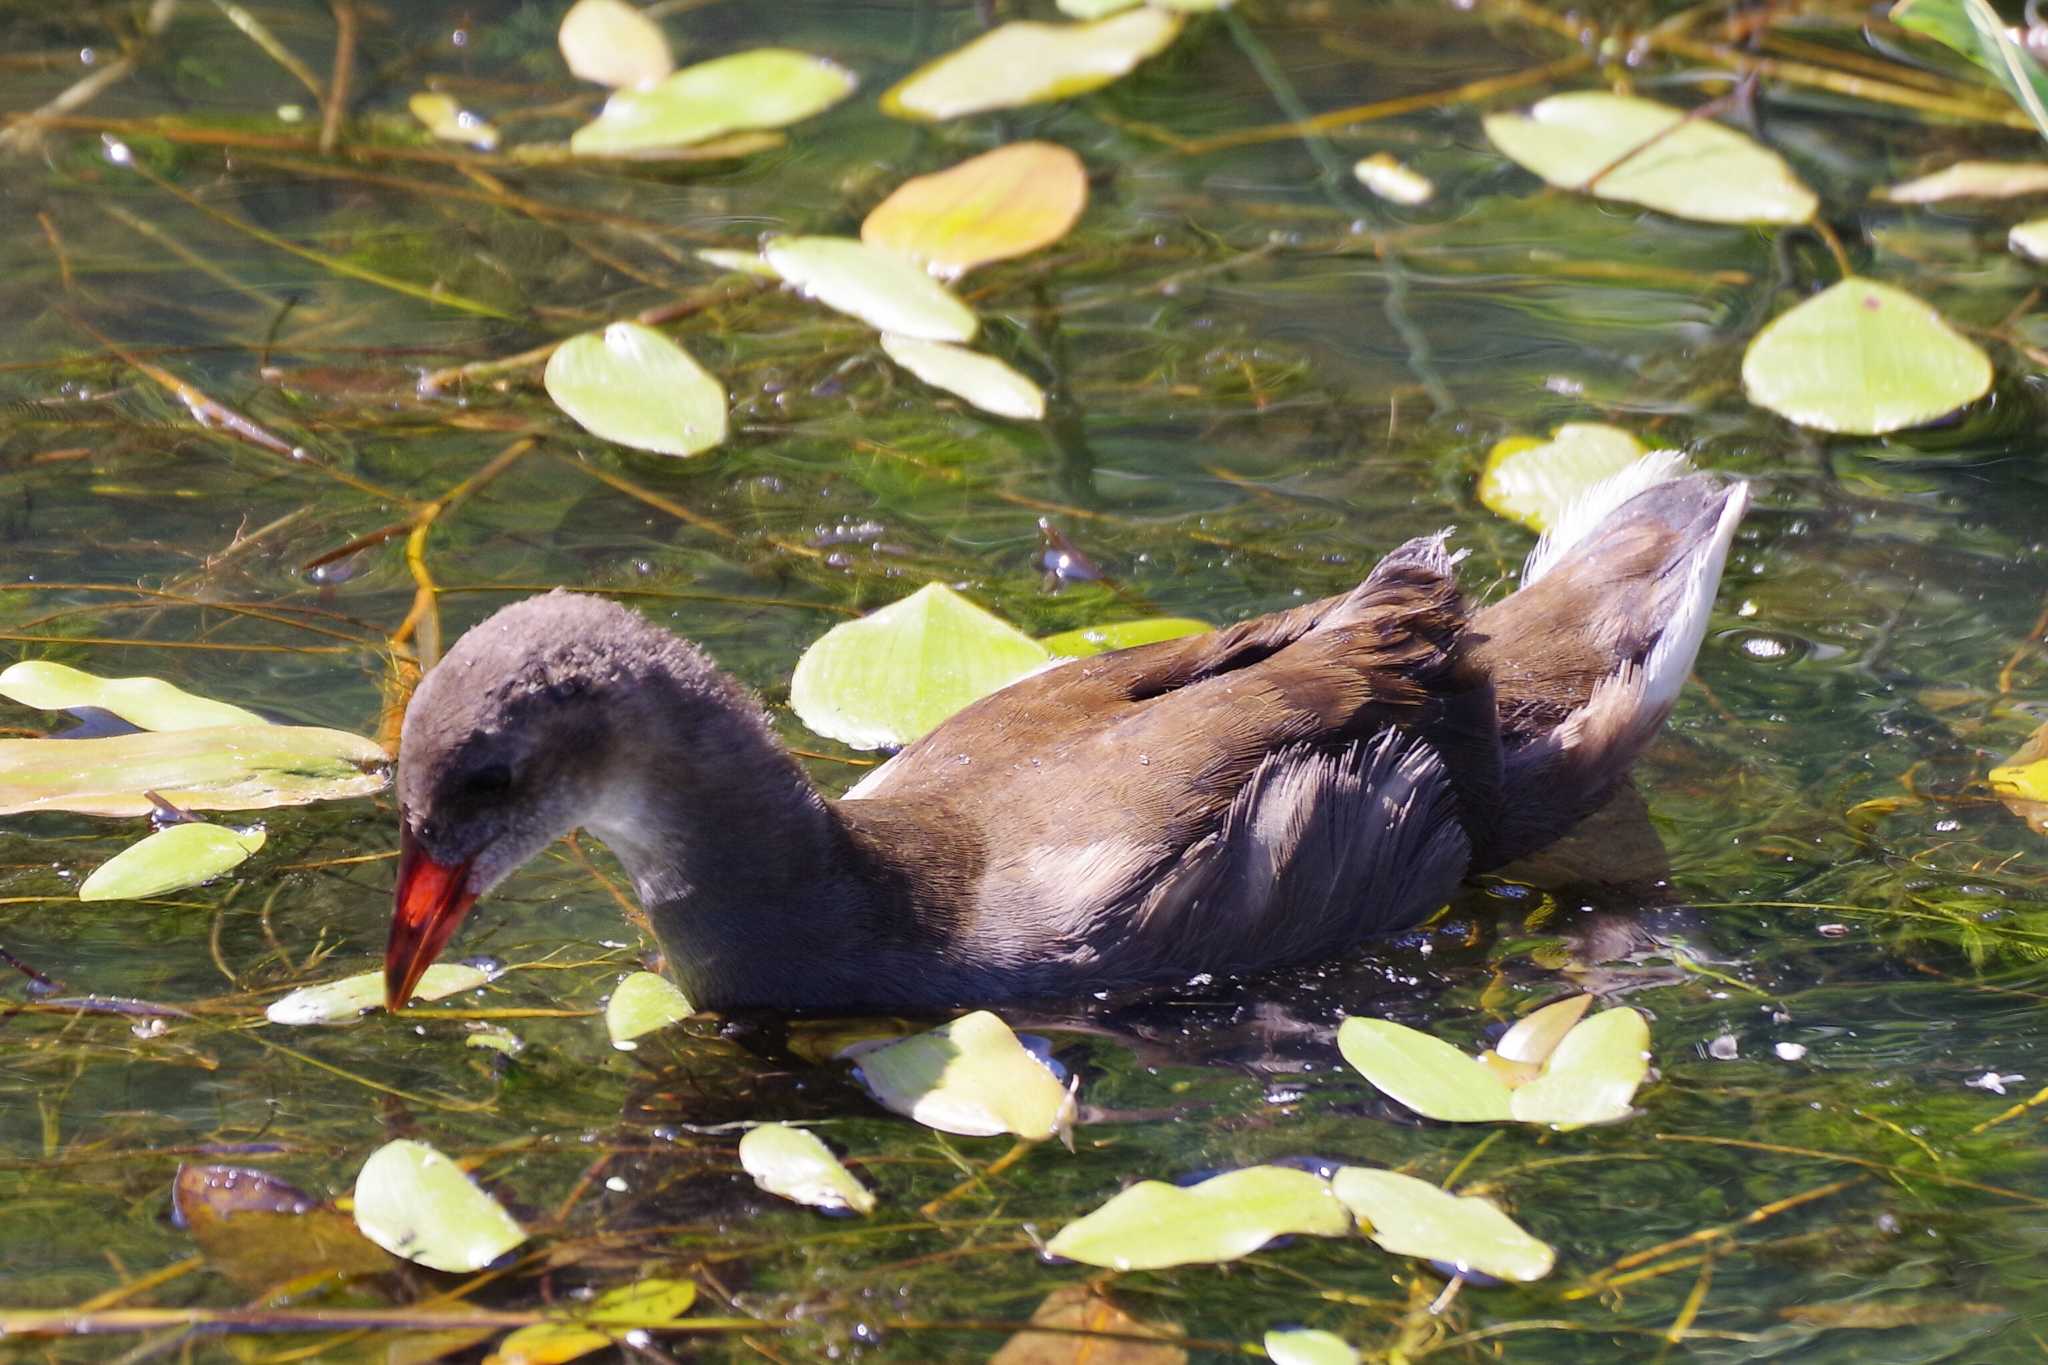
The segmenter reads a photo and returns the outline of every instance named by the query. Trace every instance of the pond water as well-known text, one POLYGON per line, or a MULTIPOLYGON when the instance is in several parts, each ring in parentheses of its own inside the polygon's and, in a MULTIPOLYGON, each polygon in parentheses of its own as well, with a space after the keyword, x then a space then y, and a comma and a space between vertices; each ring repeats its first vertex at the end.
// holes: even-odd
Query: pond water
MULTIPOLYGON (((845 787, 873 760, 807 733, 785 707, 793 661, 828 626, 939 579, 1038 634, 1154 613, 1226 622, 1346 587, 1400 540, 1455 523, 1469 581, 1498 591, 1533 542, 1473 493, 1492 443, 1576 420, 1608 420, 1756 484, 1694 682, 1637 777, 1671 863, 1663 886, 1597 895, 1489 878, 1420 930, 1309 970, 1201 986, 1100 1014, 1027 1015, 1089 1105, 1072 1154, 1048 1143, 976 1181, 1010 1141, 941 1136, 875 1108, 832 1057, 844 1028, 699 1019, 621 1053, 606 1042, 601 1002, 652 948, 619 914, 617 868, 595 843, 557 847, 485 902, 453 949, 513 968, 438 1014, 286 1030, 261 1012, 283 990, 381 964, 397 830, 389 796, 260 813, 268 845, 229 879, 146 902, 79 903, 77 879, 141 833, 141 822, 41 814, 0 827, 0 945, 28 969, 0 984, 0 1311, 76 1308, 112 1334, 0 1341, 9 1359, 422 1359, 489 1338, 402 1332, 407 1312, 534 1309, 659 1274, 695 1280, 705 1329, 631 1348, 657 1359, 986 1359, 1055 1291, 1092 1282, 1198 1359, 1250 1354, 1270 1327, 1326 1327, 1376 1359, 2024 1360, 2048 1351, 2048 1110, 2005 1111, 2048 1084, 2048 907, 2039 840, 1983 780, 2047 716, 2041 275, 2002 245, 2020 207, 1878 203, 1873 188, 1961 157, 2038 154, 1995 94, 1851 4, 1762 12, 1266 0, 1194 19, 1168 52, 1096 95, 932 126, 884 116, 874 96, 987 21, 967 2, 658 5, 685 62, 772 43, 830 56, 862 76, 854 98, 736 161, 532 164, 423 139, 405 100, 431 84, 497 122, 510 146, 561 140, 601 102, 555 51, 561 4, 163 4, 0 7, 0 103, 13 117, 106 77, 36 129, 9 128, 0 254, 0 574, 8 655, 160 677, 281 719, 376 734, 400 670, 389 642, 432 584, 422 648, 519 595, 562 583, 611 594, 697 641, 765 697, 824 785, 845 787), (1793 161, 1858 271, 1914 290, 1992 353, 1996 388, 1948 423, 1872 438, 1807 433, 1744 401, 1740 356, 1761 323, 1838 273, 1813 232, 1701 225, 1545 188, 1488 146, 1478 115, 1553 91, 1620 84, 1687 107, 1707 100, 1793 161), (1070 146, 1090 169, 1090 207, 1064 242, 968 277, 986 341, 1052 395, 1042 424, 984 417, 891 367, 864 326, 693 257, 781 230, 846 234, 900 180, 1025 136, 1070 146), (1493 1196, 1559 1251, 1557 1271, 1529 1287, 1468 1286, 1360 1240, 1279 1243, 1233 1265, 1109 1275, 1039 1257, 1039 1239, 1133 1181, 1308 1155, 1390 1167, 1493 1196), (168 1217, 179 1163, 255 1165, 322 1199, 346 1195, 368 1153, 409 1136, 466 1160, 536 1235, 501 1271, 295 1280, 209 1253, 168 1217), (1475 1048, 1532 1005, 1588 987, 1649 1016, 1656 1071, 1628 1122, 1570 1133, 1423 1123, 1338 1060, 1337 1020, 1385 1015, 1475 1048), (625 450, 578 430, 539 387, 533 348, 653 308, 733 396, 731 440, 686 462, 625 450), (832 1221, 759 1193, 737 1165, 737 1123, 810 1121, 881 1196, 870 1219, 832 1221), (330 81, 339 12, 353 29, 349 122, 323 154, 320 101, 247 27, 330 81), (1413 209, 1373 200, 1348 167, 1382 150, 1432 176, 1439 197, 1413 209), (1985 117, 1937 117, 1858 92, 1853 80, 1962 95, 1985 117), (281 439, 280 452, 193 417, 194 389, 281 439), (1104 575, 1048 581, 1042 517, 1104 575), (1286 119, 1408 97, 1388 118, 1276 130, 1286 119), (387 1311, 383 1331, 300 1330, 334 1308, 387 1311), (489 1022, 525 1043, 514 1057, 465 1045, 489 1022), (427 524, 420 509, 489 473, 427 524), (470 366, 427 396, 420 375, 470 366)), ((1177 1359, 1109 1338, 1067 1337, 1033 1360, 1177 1359)), ((42 734, 51 716, 6 705, 9 734, 42 734)))

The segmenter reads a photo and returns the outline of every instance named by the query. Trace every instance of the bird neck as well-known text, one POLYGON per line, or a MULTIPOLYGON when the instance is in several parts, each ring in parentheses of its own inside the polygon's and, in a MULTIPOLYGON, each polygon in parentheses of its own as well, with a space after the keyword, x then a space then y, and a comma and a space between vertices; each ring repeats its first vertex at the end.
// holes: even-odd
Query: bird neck
POLYGON ((697 656, 649 678, 615 729, 615 778, 583 823, 613 851, 631 878, 674 975, 694 1002, 703 1007, 807 997, 803 976, 856 947, 858 912, 876 899, 853 866, 843 825, 772 730, 768 717, 750 695, 697 656))

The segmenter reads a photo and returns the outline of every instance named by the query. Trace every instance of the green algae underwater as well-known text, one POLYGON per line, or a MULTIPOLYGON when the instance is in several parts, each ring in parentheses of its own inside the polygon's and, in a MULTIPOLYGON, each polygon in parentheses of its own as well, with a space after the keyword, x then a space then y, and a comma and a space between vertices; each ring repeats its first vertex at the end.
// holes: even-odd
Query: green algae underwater
MULTIPOLYGON (((152 3, 0 4, 0 299, 0 580, 7 656, 164 681, 277 722, 382 738, 419 665, 503 601, 561 584, 612 595, 695 640, 761 694, 822 785, 843 790, 878 758, 806 727, 789 704, 796 662, 828 629, 942 583, 1036 642, 1150 619, 1221 624, 1346 587, 1402 539, 1456 524, 1468 583, 1510 585, 1534 533, 1481 503, 1482 475, 1593 422, 1755 483, 1695 678, 1637 775, 1648 817, 1604 830, 1595 847, 1629 874, 1603 889, 1554 866, 1475 882, 1421 929, 1308 969, 1002 1019, 1050 1058, 1073 1145, 934 1128, 879 1101, 844 1050, 944 1022, 691 1017, 613 1045, 606 1005, 651 957, 617 867, 594 841, 564 842, 489 899, 452 951, 483 968, 438 1002, 311 1027, 272 1022, 273 1004, 379 965, 397 832, 389 791, 221 817, 263 841, 215 880, 142 899, 80 900, 80 882, 148 831, 144 818, 31 810, 0 824, 0 1355, 25 1360, 677 1359, 1070 1362, 1217 1360, 2036 1360, 2046 1348, 2048 893, 2029 739, 2048 719, 2042 274, 2027 252, 2044 150, 2025 51, 1983 6, 1745 8, 1260 0, 1148 10, 1076 3, 658 3, 584 49, 561 38, 567 4, 152 3), (1576 1128, 1425 1120, 1343 1060, 1339 1023, 1385 1018, 1476 1056, 1539 1008, 1587 993, 1646 1022, 1652 1063, 1623 1120, 1576 1128), (1043 1248, 1127 1191, 1180 1213, 1246 1167, 1275 1195, 1226 1263, 1120 1270, 1047 1257, 1043 1248), (524 1238, 471 1269, 430 1269, 363 1240, 357 1177, 387 1149, 487 1200, 524 1238), (1507 1283, 1360 1234, 1319 1190, 1403 1186, 1378 1167, 1503 1211, 1522 1235, 1507 1283), (609 336, 664 375, 652 413, 605 407, 609 336), (1572 120, 1586 91, 1634 144, 1509 145, 1572 120), (834 1218, 768 1189, 868 1190, 873 1211, 834 1218), (1027 174, 912 183, 1028 142, 1027 174), (757 1176, 749 1132, 785 1140, 809 1174, 757 1176), (1733 159, 1735 180, 1667 171, 1679 155, 1733 159), (1978 162, 1963 197, 1913 181, 1978 162)), ((6 703, 5 740, 36 739, 69 722, 6 703)))

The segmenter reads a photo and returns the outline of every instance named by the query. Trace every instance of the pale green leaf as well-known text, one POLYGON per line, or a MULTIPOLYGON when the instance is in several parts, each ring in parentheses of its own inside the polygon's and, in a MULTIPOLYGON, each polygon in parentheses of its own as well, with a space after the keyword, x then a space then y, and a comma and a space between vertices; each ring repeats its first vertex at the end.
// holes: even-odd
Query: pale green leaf
POLYGON ((1490 1201, 1474 1196, 1458 1197, 1426 1182, 1393 1171, 1346 1166, 1337 1171, 1330 1182, 1334 1193, 1360 1219, 1361 1229, 1386 1251, 1449 1264, 1460 1273, 1475 1271, 1499 1279, 1526 1283, 1545 1277, 1554 1266, 1555 1250, 1526 1232, 1490 1201))
POLYGON ((735 54, 688 67, 645 89, 616 91, 597 119, 571 135, 570 150, 582 156, 632 156, 672 147, 702 143, 729 133, 778 129, 806 119, 843 100, 858 84, 852 72, 824 58, 789 49, 765 48, 735 54))
POLYGON ((409 97, 408 110, 434 137, 473 146, 488 151, 497 148, 501 135, 492 124, 465 108, 451 96, 437 92, 418 92, 409 97))
POLYGON ((464 1043, 466 1047, 496 1052, 509 1057, 517 1055, 524 1051, 526 1044, 516 1033, 502 1026, 472 1020, 468 1025, 464 1043))
POLYGON ((1588 91, 1551 96, 1525 112, 1501 112, 1484 118, 1485 132, 1501 152, 1554 186, 1641 205, 1680 217, 1706 222, 1795 224, 1810 221, 1818 206, 1817 198, 1778 155, 1712 118, 1689 118, 1684 111, 1635 97, 1588 91))
POLYGON ((811 645, 800 658, 791 678, 790 705, 810 729, 860 749, 908 744, 967 705, 1040 668, 1052 657, 1043 645, 943 585, 933 584, 862 619, 835 626, 811 645))
POLYGON ((0 739, 0 815, 44 809, 119 816, 147 815, 157 809, 144 793, 151 790, 182 810, 248 810, 371 794, 385 786, 388 758, 373 741, 342 732, 317 728, 255 724, 132 734, 92 739, 0 739))
POLYGON ((723 387, 670 338, 637 322, 610 323, 604 330, 573 337, 556 348, 545 369, 544 384, 551 399, 577 423, 603 439, 658 453, 687 457, 720 444, 728 433, 726 396, 723 387))
POLYGON ((2011 250, 2036 261, 2048 261, 2048 218, 2039 218, 2013 225, 2008 235, 2008 245, 2011 250))
POLYGON ((906 118, 936 120, 1072 97, 1107 85, 1168 46, 1181 30, 1181 16, 1146 6, 1091 23, 1061 24, 1014 20, 921 67, 881 97, 883 112, 906 118))
POLYGON ((979 326, 974 313, 914 261, 848 237, 784 236, 771 239, 762 251, 767 262, 782 278, 829 307, 855 317, 883 332, 935 341, 970 341, 979 326))
POLYGON ((1542 1066, 1565 1036, 1580 1022, 1593 1000, 1590 994, 1578 994, 1546 1005, 1523 1017, 1503 1035, 1496 1047, 1497 1054, 1508 1060, 1542 1066))
POLYGON ((656 1329, 674 1322, 692 1308, 698 1293, 693 1281, 655 1278, 646 1280, 600 1295, 585 1308, 562 1316, 560 1320, 535 1324, 510 1333, 486 1359, 485 1365, 558 1365, 615 1345, 632 1330, 656 1329))
POLYGON ((927 341, 885 332, 881 338, 882 348, 889 357, 928 384, 951 393, 992 414, 1023 420, 1040 420, 1045 414, 1045 394, 1035 383, 998 358, 944 342, 927 341))
POLYGON ((776 271, 758 252, 718 248, 704 248, 695 253, 699 259, 722 269, 748 274, 770 279, 781 279, 776 271))
POLYGON ((1189 618, 1156 617, 1128 621, 1107 623, 1061 632, 1041 638, 1039 644, 1056 656, 1077 658, 1205 633, 1214 628, 1207 623, 1189 618))
POLYGON ((1930 203, 1959 198, 2006 198, 2048 193, 2048 162, 2000 162, 1971 160, 1959 162, 1932 173, 1879 190, 1877 197, 1900 203, 1930 203))
POLYGON ((833 1211, 848 1210, 865 1215, 875 1207, 875 1197, 812 1132, 778 1123, 766 1123, 749 1130, 738 1143, 741 1165, 763 1190, 798 1203, 833 1211))
POLYGON ((1519 1121, 1568 1128, 1623 1119, 1630 1114, 1633 1094, 1648 1072, 1648 1025, 1637 1011, 1624 1007, 1598 1013, 1572 1029, 1552 1053, 1541 1076, 1511 1093, 1511 1115, 1519 1121))
POLYGON ((614 990, 607 1004, 605 1017, 608 1034, 614 1047, 623 1051, 634 1050, 638 1038, 690 1017, 696 1013, 695 1007, 677 986, 656 973, 640 971, 625 976, 614 990))
MULTIPOLYGON (((384 1005, 386 985, 383 972, 371 972, 293 991, 270 1004, 265 1017, 273 1024, 293 1026, 348 1022, 384 1005)), ((409 1002, 432 1001, 480 988, 492 979, 484 969, 461 963, 437 963, 427 968, 409 1002)))
POLYGON ((1003 146, 938 172, 906 181, 865 216, 860 235, 863 242, 913 258, 936 275, 950 279, 980 264, 1030 253, 1060 239, 1070 230, 1087 203, 1087 175, 1079 156, 1063 146, 1040 141, 1024 141, 1003 146))
POLYGON ((1888 16, 1901 27, 1936 39, 1988 71, 2024 111, 2044 138, 2048 138, 2048 74, 2026 47, 2014 39, 2000 15, 1986 0, 1898 0, 1888 16))
POLYGON ((265 718, 238 706, 199 697, 154 677, 103 678, 57 662, 37 660, 17 662, 0 673, 0 695, 23 705, 46 710, 103 709, 143 731, 170 731, 227 726, 267 726, 265 718))
POLYGON ((1420 1115, 1442 1121, 1463 1122, 1505 1121, 1510 1118, 1510 1089, 1483 1064, 1448 1043, 1391 1021, 1355 1017, 1345 1019, 1338 1030, 1338 1046, 1343 1057, 1379 1090, 1420 1115))
POLYGON ((1316 1329, 1298 1328, 1269 1330, 1264 1336, 1262 1345, 1267 1356, 1276 1365, 1359 1365, 1363 1357, 1342 1338, 1331 1332, 1316 1329))
POLYGON ((1296 1234, 1341 1237, 1351 1233, 1352 1217, 1324 1179, 1302 1170, 1275 1166, 1256 1166, 1224 1173, 1187 1188, 1147 1179, 1122 1191, 1095 1211, 1065 1226, 1046 1245, 1050 1254, 1116 1270, 1148 1269, 1186 1264, 1231 1261, 1256 1251, 1277 1236, 1296 1234))
POLYGON ((1625 429, 1602 423, 1567 423, 1557 428, 1548 442, 1529 437, 1511 437, 1498 442, 1491 451, 1479 482, 1478 498, 1489 510, 1540 532, 1546 530, 1590 487, 1634 464, 1644 453, 1644 445, 1625 429))
POLYGON ((1950 328, 1935 309, 1907 292, 1853 276, 1796 305, 1766 326, 1749 344, 1741 370, 1748 399, 1800 425, 1827 431, 1874 435, 1937 420, 1985 395, 1994 379, 1991 361, 1979 347, 1950 328))
POLYGON ((266 834, 260 828, 243 831, 203 822, 172 824, 131 845, 95 869, 79 886, 78 897, 83 901, 138 899, 201 884, 237 866, 263 846, 266 834))
POLYGON ((621 0, 578 0, 563 18, 558 33, 558 43, 569 70, 579 78, 612 87, 647 87, 664 79, 674 70, 671 50, 661 27, 639 10, 621 0))
POLYGON ((353 1212, 358 1228, 372 1241, 397 1256, 439 1271, 468 1272, 483 1268, 526 1240, 527 1233, 495 1200, 476 1185, 453 1161, 424 1143, 401 1139, 384 1145, 365 1162, 355 1183, 353 1212))
POLYGON ((1386 152, 1380 152, 1355 162, 1353 169, 1355 177, 1372 193, 1391 202, 1411 206, 1426 203, 1435 196, 1434 183, 1386 152))
POLYGON ((880 1105, 940 1131, 973 1137, 1007 1133, 1033 1140, 1068 1135, 1074 1109, 1073 1098, 1041 1060, 1022 1045, 1006 1023, 992 1013, 980 1010, 933 1030, 888 1044, 855 1046, 844 1055, 857 1061, 859 1078, 880 1105))

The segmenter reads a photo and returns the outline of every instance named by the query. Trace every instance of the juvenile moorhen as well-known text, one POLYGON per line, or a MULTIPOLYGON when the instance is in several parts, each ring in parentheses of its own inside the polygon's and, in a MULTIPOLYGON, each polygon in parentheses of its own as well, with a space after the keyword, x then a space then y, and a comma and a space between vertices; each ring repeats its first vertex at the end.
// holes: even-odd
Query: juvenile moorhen
POLYGON ((778 741, 759 703, 694 646, 607 600, 559 591, 508 606, 471 630, 423 680, 404 719, 398 780, 402 850, 386 967, 389 1005, 399 1008, 476 899, 564 833, 584 826, 617 854, 649 912, 670 971, 697 1006, 856 1010, 1061 998, 1313 959, 1421 921, 1464 877, 1541 848, 1602 804, 1666 717, 1695 657, 1748 488, 1699 473, 1645 485, 1683 463, 1655 457, 1592 493, 1533 554, 1519 592, 1468 612, 1442 534, 1401 545, 1350 592, 1223 629, 1048 667, 963 710, 835 800, 822 796, 778 741))

